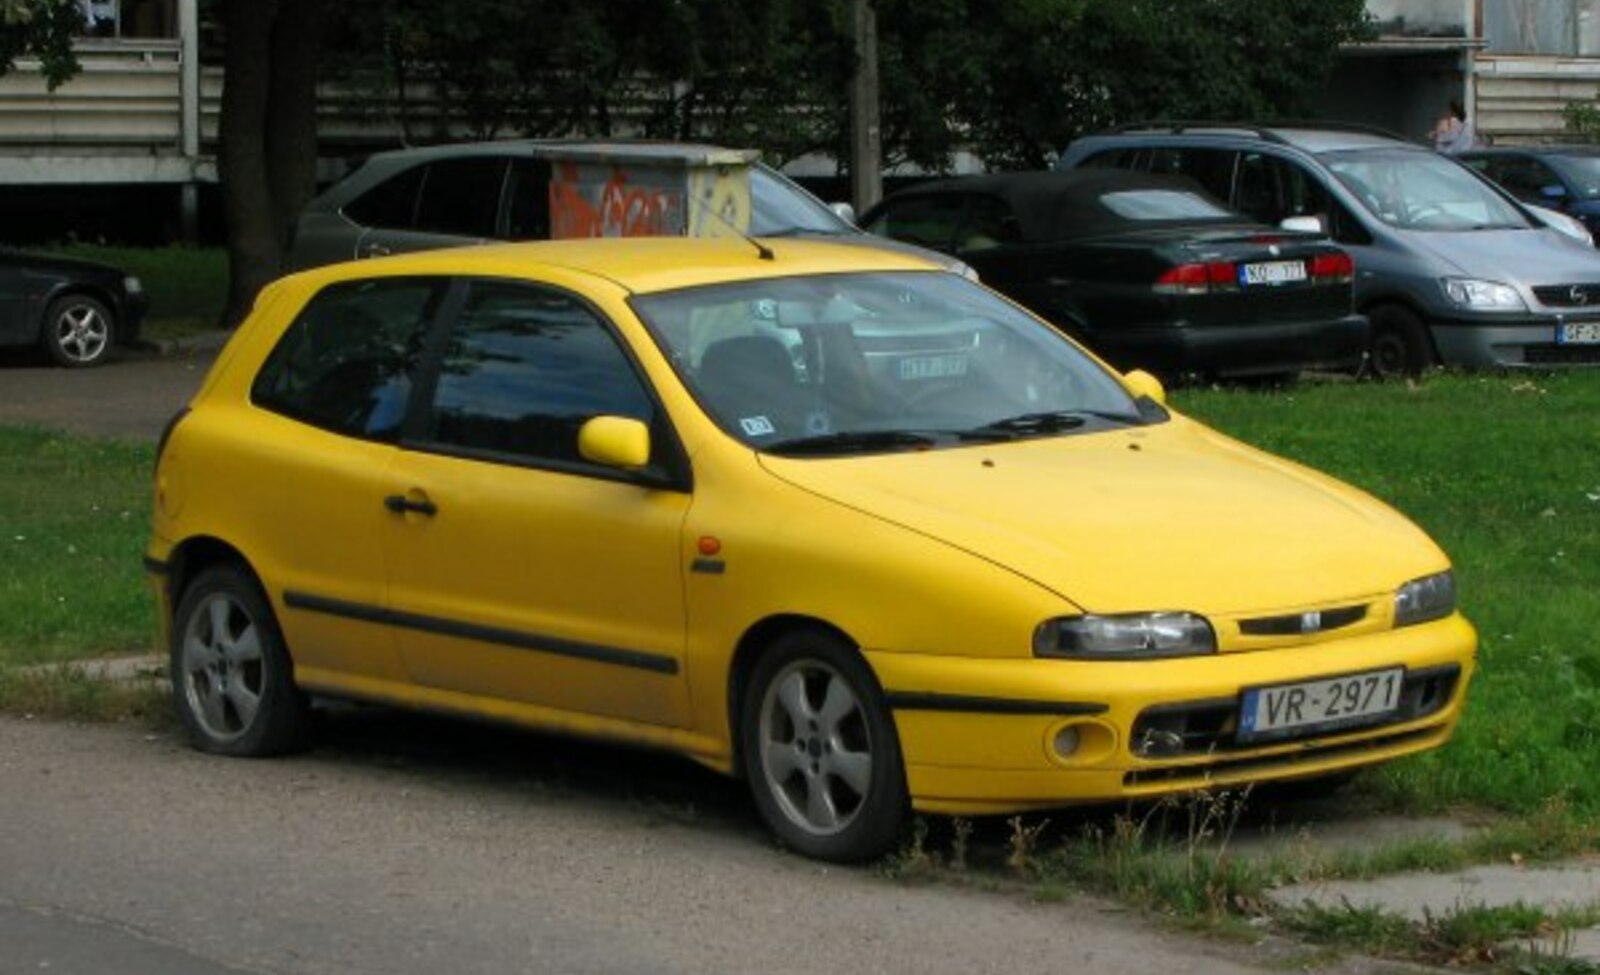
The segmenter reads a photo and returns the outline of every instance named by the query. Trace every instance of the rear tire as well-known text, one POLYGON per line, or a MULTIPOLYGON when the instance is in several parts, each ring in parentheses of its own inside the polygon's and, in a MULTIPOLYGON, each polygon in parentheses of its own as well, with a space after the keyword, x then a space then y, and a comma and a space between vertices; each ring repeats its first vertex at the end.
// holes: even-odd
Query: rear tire
POLYGON ((837 862, 859 861, 883 855, 892 848, 908 819, 909 803, 897 734, 878 682, 856 650, 837 636, 824 630, 797 630, 778 637, 757 662, 743 691, 739 727, 743 768, 758 810, 780 842, 810 857, 837 862))
POLYGON ((1415 377, 1433 363, 1433 355, 1426 328, 1416 314, 1401 306, 1385 304, 1367 312, 1370 325, 1367 358, 1363 374, 1379 381, 1415 377))
POLYGON ((71 368, 82 368, 100 365, 109 358, 117 326, 109 308, 99 300, 80 294, 69 294, 52 301, 46 310, 40 341, 45 351, 57 364, 71 368))
POLYGON ((269 603, 252 576, 236 565, 223 564, 204 569, 183 592, 172 626, 170 671, 175 707, 193 745, 201 751, 243 757, 276 755, 303 748, 309 739, 309 703, 293 682, 292 663, 269 603))

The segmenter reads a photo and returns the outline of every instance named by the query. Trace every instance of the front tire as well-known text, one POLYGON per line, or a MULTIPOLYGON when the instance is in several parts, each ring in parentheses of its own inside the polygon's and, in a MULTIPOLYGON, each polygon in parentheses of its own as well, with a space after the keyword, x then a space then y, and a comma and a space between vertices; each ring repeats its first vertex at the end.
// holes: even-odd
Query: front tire
POLYGON ((1425 326, 1418 316, 1406 308, 1394 305, 1384 305, 1368 311, 1370 326, 1366 375, 1378 380, 1393 380, 1416 376, 1433 363, 1433 355, 1425 326))
POLYGON ((41 339, 45 351, 57 364, 71 368, 82 368, 100 365, 109 357, 115 333, 115 320, 109 308, 99 300, 80 294, 69 294, 55 300, 47 307, 41 339))
POLYGON ((244 757, 282 754, 305 746, 309 734, 309 702, 293 683, 292 663, 270 606, 254 579, 238 566, 226 564, 204 569, 185 590, 175 615, 170 652, 170 671, 175 707, 194 747, 202 751, 244 757))
POLYGON ((898 737, 877 680, 855 649, 833 634, 818 629, 790 632, 776 640, 753 668, 743 696, 740 721, 741 750, 745 774, 760 814, 782 843, 810 857, 837 862, 861 861, 889 852, 908 819, 909 806, 898 737))

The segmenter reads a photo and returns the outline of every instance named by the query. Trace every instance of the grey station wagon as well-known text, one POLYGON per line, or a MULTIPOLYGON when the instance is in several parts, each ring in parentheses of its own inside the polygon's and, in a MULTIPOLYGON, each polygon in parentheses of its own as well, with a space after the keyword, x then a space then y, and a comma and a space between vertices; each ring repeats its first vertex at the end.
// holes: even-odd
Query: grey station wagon
POLYGON ((1188 175, 1213 195, 1261 221, 1291 229, 1322 229, 1351 254, 1356 265, 1355 304, 1370 320, 1369 368, 1379 375, 1408 374, 1437 363, 1479 367, 1600 366, 1600 252, 1546 226, 1511 195, 1467 167, 1431 150, 1368 132, 1328 127, 1269 127, 1206 123, 1134 126, 1073 141, 1058 162, 1058 168, 1109 167, 1188 175))

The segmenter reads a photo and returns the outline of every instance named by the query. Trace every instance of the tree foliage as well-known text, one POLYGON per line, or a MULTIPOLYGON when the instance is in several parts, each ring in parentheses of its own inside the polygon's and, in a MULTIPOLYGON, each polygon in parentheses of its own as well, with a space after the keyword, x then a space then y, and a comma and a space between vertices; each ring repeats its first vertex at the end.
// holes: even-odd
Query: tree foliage
POLYGON ((82 8, 73 0, 0 0, 0 76, 12 69, 18 56, 33 55, 40 59, 42 71, 52 91, 78 72, 78 64, 72 50, 72 39, 82 28, 82 8))

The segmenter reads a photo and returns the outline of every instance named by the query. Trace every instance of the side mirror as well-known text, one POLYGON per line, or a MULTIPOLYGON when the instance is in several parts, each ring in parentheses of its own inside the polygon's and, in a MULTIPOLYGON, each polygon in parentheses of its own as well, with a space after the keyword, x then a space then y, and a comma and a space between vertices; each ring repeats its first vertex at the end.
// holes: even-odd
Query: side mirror
POLYGON ((1158 404, 1165 405, 1166 397, 1164 386, 1155 376, 1143 370, 1132 370, 1122 376, 1125 385, 1135 397, 1145 397, 1158 404))
POLYGON ((594 417, 584 423, 579 431, 578 440, 579 453, 586 460, 609 467, 632 471, 640 470, 649 463, 651 449, 649 428, 643 421, 627 417, 604 415, 594 417))
POLYGON ((828 205, 829 209, 847 223, 853 226, 857 224, 857 216, 856 212, 851 204, 846 202, 835 202, 828 205))
POLYGON ((1319 234, 1326 234, 1326 229, 1321 218, 1309 215, 1289 216, 1280 222, 1279 227, 1285 231, 1319 234))

